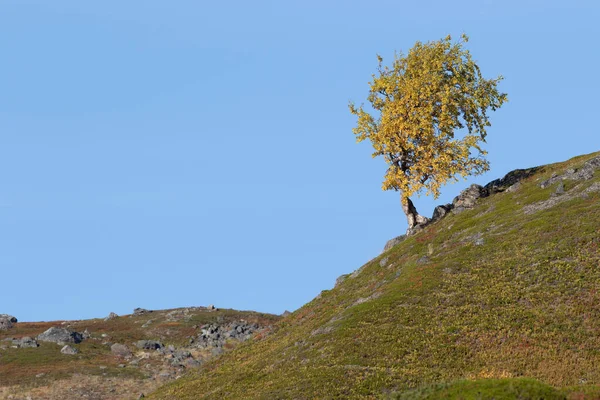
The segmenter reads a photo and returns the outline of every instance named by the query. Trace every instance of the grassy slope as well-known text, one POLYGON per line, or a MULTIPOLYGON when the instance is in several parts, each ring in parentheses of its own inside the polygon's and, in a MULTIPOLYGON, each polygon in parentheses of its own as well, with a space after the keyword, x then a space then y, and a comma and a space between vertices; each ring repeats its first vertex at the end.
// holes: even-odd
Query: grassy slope
POLYGON ((0 331, 0 345, 4 338, 29 336, 34 337, 52 326, 67 326, 71 329, 82 332, 87 328, 94 339, 85 340, 81 343, 73 346, 79 349, 79 354, 75 356, 61 354, 59 344, 40 342, 40 348, 27 348, 19 349, 9 348, 0 351, 0 387, 15 385, 36 387, 60 379, 66 378, 75 373, 90 375, 97 375, 139 379, 146 377, 145 371, 134 368, 119 368, 118 365, 125 362, 111 354, 110 346, 102 344, 104 342, 125 344, 135 351, 134 342, 141 339, 160 340, 166 345, 172 344, 178 347, 186 345, 190 337, 200 332, 193 327, 211 323, 234 321, 244 319, 250 323, 272 324, 280 318, 273 315, 224 309, 216 311, 201 310, 193 311, 190 320, 169 321, 166 316, 171 310, 161 310, 137 316, 132 315, 119 317, 108 321, 97 319, 68 322, 64 325, 62 321, 48 322, 17 323, 14 328, 7 331, 0 331), (147 328, 141 327, 149 320, 153 321, 147 328), (101 370, 99 366, 107 367, 101 370), (35 376, 43 373, 42 377, 35 376))
MULTIPOLYGON (((557 185, 541 190, 538 183, 555 173, 582 164, 596 153, 545 167, 523 182, 520 190, 498 194, 481 200, 476 208, 444 219, 371 261, 333 290, 328 290, 278 324, 277 332, 262 340, 245 344, 225 356, 206 365, 202 372, 179 380, 160 389, 152 398, 292 398, 297 399, 374 397, 439 383, 466 379, 530 377, 556 387, 600 383, 600 205, 600 193, 595 192, 534 214, 523 214, 523 206, 550 199, 557 185), (482 234, 485 244, 477 246, 473 240, 482 234)), ((575 189, 576 182, 566 181, 567 193, 582 190, 600 180, 600 172, 575 189)))

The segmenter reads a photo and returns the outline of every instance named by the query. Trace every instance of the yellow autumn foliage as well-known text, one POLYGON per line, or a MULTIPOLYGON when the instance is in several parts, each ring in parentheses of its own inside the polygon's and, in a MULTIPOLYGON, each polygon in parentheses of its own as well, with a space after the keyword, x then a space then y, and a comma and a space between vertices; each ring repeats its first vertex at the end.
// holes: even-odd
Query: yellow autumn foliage
POLYGON ((350 103, 350 112, 358 117, 357 125, 353 130, 358 142, 369 140, 374 148, 373 157, 383 156, 388 166, 381 189, 401 191, 403 200, 426 189, 427 195, 439 196, 441 186, 450 180, 482 173, 489 169, 489 162, 485 159, 486 151, 479 146, 485 141, 486 129, 490 124, 487 111, 499 108, 507 99, 507 95, 498 91, 497 85, 504 78, 484 79, 478 66, 464 47, 469 38, 464 34, 459 42, 453 42, 450 36, 438 41, 424 43, 418 42, 410 50, 407 55, 397 54, 391 66, 383 66, 383 59, 379 56, 378 72, 369 84, 370 88, 368 99, 371 105, 372 113, 350 103))

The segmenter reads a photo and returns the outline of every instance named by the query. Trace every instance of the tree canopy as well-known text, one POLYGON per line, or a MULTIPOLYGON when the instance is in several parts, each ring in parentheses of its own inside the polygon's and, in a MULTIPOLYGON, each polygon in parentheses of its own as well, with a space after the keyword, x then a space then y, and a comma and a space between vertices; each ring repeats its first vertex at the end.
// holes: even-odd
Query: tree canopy
POLYGON ((484 79, 478 66, 464 46, 468 41, 468 37, 462 34, 461 41, 453 42, 450 36, 438 41, 424 43, 418 42, 410 49, 407 55, 397 53, 391 66, 384 66, 382 57, 378 55, 379 67, 370 84, 368 99, 372 108, 371 112, 350 103, 350 112, 358 117, 357 125, 353 130, 358 142, 369 140, 374 148, 373 157, 382 156, 388 165, 382 186, 383 190, 401 191, 403 207, 410 201, 409 197, 425 190, 427 195, 439 196, 441 186, 449 181, 475 174, 480 174, 489 169, 489 162, 485 159, 486 151, 480 147, 487 135, 486 128, 490 126, 488 110, 496 111, 507 99, 507 95, 497 90, 498 83, 504 78, 484 79))

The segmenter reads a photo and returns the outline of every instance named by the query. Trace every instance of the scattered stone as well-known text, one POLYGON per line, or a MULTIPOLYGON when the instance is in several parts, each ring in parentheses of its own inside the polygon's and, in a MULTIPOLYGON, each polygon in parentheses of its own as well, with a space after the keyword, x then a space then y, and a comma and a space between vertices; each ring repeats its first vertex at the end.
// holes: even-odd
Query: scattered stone
POLYGON ((13 324, 10 319, 6 318, 0 318, 0 331, 7 330, 11 329, 13 326, 13 324))
POLYGON ((73 355, 78 354, 78 350, 72 346, 66 345, 59 351, 63 354, 69 355, 73 355))
POLYGON ((394 238, 388 241, 384 247, 383 252, 385 252, 397 245, 406 239, 406 235, 401 235, 399 236, 394 238))
MULTIPOLYGON (((110 313, 106 318, 105 316, 104 321, 107 321, 112 320, 118 318, 118 315, 116 314, 117 313, 111 312, 110 313)), ((135 314, 135 311, 134 312, 135 314)))
POLYGON ((130 357, 132 354, 131 350, 126 346, 122 344, 116 343, 111 346, 111 353, 116 356, 119 357, 124 357, 122 358, 130 357))
POLYGON ((579 168, 573 168, 569 169, 563 174, 555 174, 549 179, 541 183, 540 186, 543 189, 548 187, 559 181, 566 180, 573 180, 578 181, 585 180, 589 180, 593 178, 596 170, 600 169, 600 156, 591 159, 586 162, 579 168))
POLYGON ((157 341, 151 340, 140 340, 136 342, 136 347, 140 349, 152 350, 156 350, 162 348, 163 344, 157 341))
POLYGON ((38 335, 37 339, 38 341, 58 343, 79 343, 83 340, 83 336, 80 332, 75 332, 67 328, 51 327, 42 334, 38 335))
POLYGON ((18 322, 17 318, 11 315, 7 314, 0 314, 0 318, 4 318, 9 320, 13 324, 18 322))
POLYGON ((149 320, 141 326, 143 327, 141 328, 146 328, 150 326, 152 324, 153 320, 151 319, 149 320))
POLYGON ((91 335, 87 328, 86 328, 82 334, 83 341, 84 340, 88 339, 92 336, 91 335))

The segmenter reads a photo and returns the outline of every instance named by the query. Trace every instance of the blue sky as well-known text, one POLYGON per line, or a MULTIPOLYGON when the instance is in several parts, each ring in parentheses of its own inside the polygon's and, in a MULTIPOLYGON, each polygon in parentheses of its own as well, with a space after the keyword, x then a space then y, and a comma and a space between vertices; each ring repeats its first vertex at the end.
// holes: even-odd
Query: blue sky
POLYGON ((211 304, 224 308, 251 309, 275 313, 296 309, 325 289, 331 288, 337 276, 350 272, 379 254, 386 241, 407 229, 397 193, 380 191, 384 161, 371 159, 369 143, 356 144, 351 130, 356 120, 347 110, 348 101, 365 102, 371 74, 375 72, 377 52, 389 61, 395 51, 408 50, 417 40, 428 41, 465 32, 472 38, 467 45, 486 77, 506 76, 500 88, 509 94, 509 103, 492 115, 487 147, 492 168, 488 174, 445 187, 439 200, 422 197, 414 200, 420 211, 429 216, 435 204, 448 202, 469 183, 485 183, 513 169, 549 163, 600 150, 597 118, 600 52, 600 5, 594 1, 351 1, 103 1, 99 2, 7 0, 0 2, 0 268, 3 285, 0 295, 0 311, 16 315, 20 320, 46 320, 102 317, 112 311, 126 315, 136 306, 154 309, 211 304))

